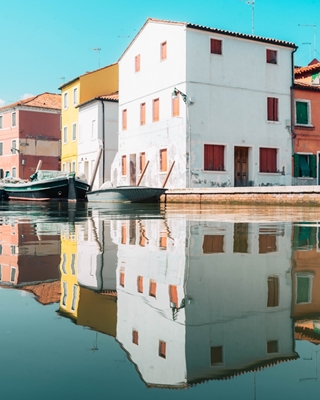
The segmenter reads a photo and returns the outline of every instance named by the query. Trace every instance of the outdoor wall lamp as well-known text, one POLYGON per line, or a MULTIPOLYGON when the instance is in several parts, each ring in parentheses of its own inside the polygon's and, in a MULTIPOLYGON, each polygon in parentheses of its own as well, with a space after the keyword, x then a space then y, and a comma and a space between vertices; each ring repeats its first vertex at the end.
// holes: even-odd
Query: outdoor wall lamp
POLYGON ((12 154, 16 154, 14 153, 18 152, 18 154, 20 154, 20 150, 16 148, 11 148, 11 150, 10 150, 12 154))
POLYGON ((189 105, 194 103, 194 98, 192 97, 188 98, 188 96, 184 93, 179 90, 175 87, 174 88, 172 94, 172 98, 176 98, 179 94, 181 96, 183 100, 186 105, 189 105))

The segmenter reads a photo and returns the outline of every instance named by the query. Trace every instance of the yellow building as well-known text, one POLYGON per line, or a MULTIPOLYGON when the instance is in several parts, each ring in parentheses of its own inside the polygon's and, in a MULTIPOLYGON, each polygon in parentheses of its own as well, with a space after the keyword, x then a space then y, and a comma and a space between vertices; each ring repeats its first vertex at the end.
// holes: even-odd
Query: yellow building
POLYGON ((86 102, 98 96, 113 93, 118 91, 118 64, 117 63, 101 68, 92 72, 88 72, 60 86, 62 97, 61 130, 62 134, 61 167, 62 170, 70 172, 73 171, 78 172, 78 138, 79 134, 78 129, 78 116, 79 112, 78 105, 86 102))

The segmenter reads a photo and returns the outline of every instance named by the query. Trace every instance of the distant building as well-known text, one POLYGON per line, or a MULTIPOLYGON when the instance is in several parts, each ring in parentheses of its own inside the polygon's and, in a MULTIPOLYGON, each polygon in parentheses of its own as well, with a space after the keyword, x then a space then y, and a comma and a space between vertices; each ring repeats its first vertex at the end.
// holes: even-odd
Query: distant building
MULTIPOLYGON (((86 73, 60 86, 62 97, 62 156, 61 164, 62 170, 67 171, 84 172, 90 182, 94 164, 99 148, 98 142, 99 134, 101 139, 103 127, 108 128, 108 124, 105 123, 105 118, 109 111, 109 104, 111 104, 111 110, 115 105, 108 102, 105 108, 105 115, 103 115, 103 107, 98 108, 96 112, 86 113, 90 108, 88 102, 96 100, 100 96, 115 94, 118 90, 118 64, 113 64, 94 71, 86 73), (79 147, 81 150, 81 157, 79 154, 79 147), (80 122, 80 113, 81 111, 82 117, 80 122)), ((110 135, 117 135, 113 128, 110 135)), ((116 119, 115 123, 117 126, 117 116, 111 117, 116 119)), ((100 171, 99 176, 104 175, 100 171)))
POLYGON ((59 94, 43 93, 36 96, 10 104, 0 108, 0 177, 9 176, 26 179, 35 172, 38 162, 42 161, 42 169, 60 170, 60 143, 61 133, 60 129, 61 97, 59 94))
POLYGON ((112 182, 118 185, 136 184, 147 162, 148 167, 141 185, 161 186, 174 162, 174 167, 166 186, 175 188, 226 186, 290 185, 292 178, 292 160, 291 135, 288 126, 291 116, 291 90, 293 74, 293 53, 296 47, 293 43, 211 28, 194 24, 148 19, 119 60, 119 150, 112 167, 112 182))

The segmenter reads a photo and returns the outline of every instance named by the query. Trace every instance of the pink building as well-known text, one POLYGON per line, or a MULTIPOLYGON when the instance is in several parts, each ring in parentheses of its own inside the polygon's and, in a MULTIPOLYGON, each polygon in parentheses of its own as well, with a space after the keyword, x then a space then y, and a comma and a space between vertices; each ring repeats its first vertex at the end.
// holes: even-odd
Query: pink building
POLYGON ((39 161, 42 160, 42 169, 60 170, 61 136, 60 122, 61 108, 61 96, 58 94, 44 93, 39 95, 4 106, 0 108, 0 177, 9 176, 28 179, 31 174, 34 173, 39 161))

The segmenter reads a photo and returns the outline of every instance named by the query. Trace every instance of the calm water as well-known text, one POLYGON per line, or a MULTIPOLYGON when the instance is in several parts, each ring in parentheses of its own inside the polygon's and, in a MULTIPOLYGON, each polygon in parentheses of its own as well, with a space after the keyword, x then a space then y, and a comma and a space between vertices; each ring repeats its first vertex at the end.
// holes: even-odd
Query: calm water
POLYGON ((110 397, 118 399, 136 398, 145 399, 235 399, 297 399, 319 395, 320 383, 318 379, 320 330, 320 209, 280 208, 173 206, 165 208, 161 206, 93 207, 86 204, 47 204, 1 203, 0 208, 0 369, 0 387, 1 399, 104 399, 110 397))

